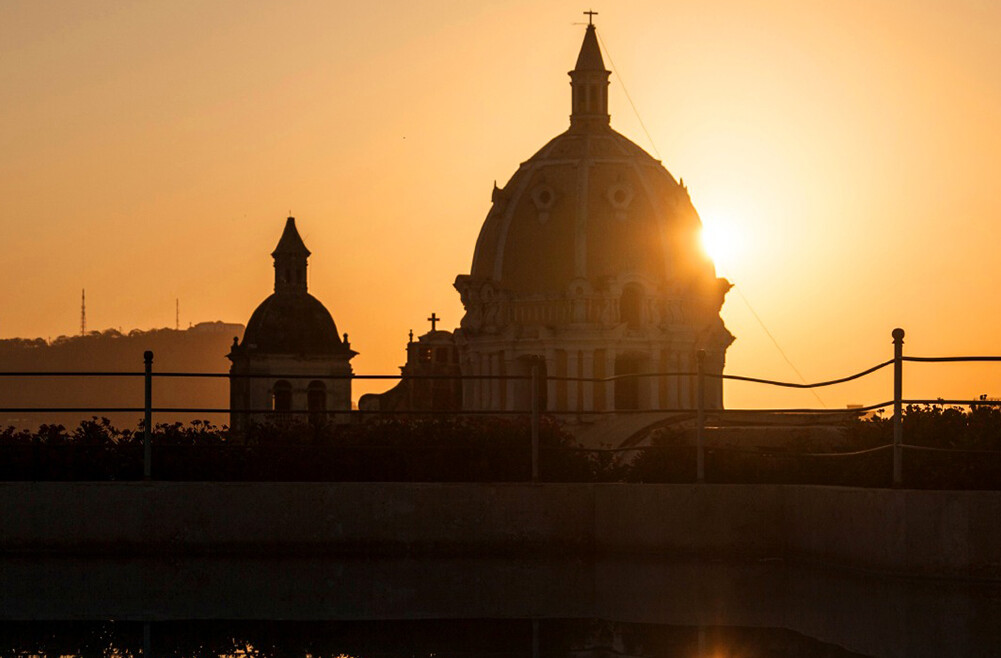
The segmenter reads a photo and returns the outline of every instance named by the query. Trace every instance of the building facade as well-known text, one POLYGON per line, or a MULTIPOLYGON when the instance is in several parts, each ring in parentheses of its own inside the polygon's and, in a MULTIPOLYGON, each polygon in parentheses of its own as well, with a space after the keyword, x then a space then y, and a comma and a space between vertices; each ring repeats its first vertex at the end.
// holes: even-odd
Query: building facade
MULTIPOLYGON (((462 381, 458 353, 452 332, 432 328, 432 330, 414 339, 412 331, 407 346, 407 357, 405 365, 401 367, 401 380, 395 387, 381 394, 366 394, 360 398, 358 406, 361 411, 373 414, 377 412, 408 412, 407 419, 421 412, 459 413, 463 410, 462 381)), ((433 325, 439 320, 433 315, 433 325)))
POLYGON ((228 357, 232 363, 230 370, 230 394, 231 426, 235 432, 245 431, 251 423, 270 422, 347 422, 351 404, 351 360, 357 353, 352 350, 346 333, 341 338, 331 315, 321 302, 307 292, 307 261, 310 254, 298 232, 293 217, 289 217, 277 246, 272 253, 275 273, 274 293, 264 300, 252 314, 241 341, 235 340, 228 357))
MULTIPOLYGON (((597 411, 692 408, 695 404, 695 377, 645 376, 655 372, 696 372, 698 351, 705 350, 705 373, 722 374, 726 350, 733 340, 719 316, 729 282, 719 277, 700 244, 701 221, 684 186, 644 150, 611 128, 607 96, 610 72, 605 69, 594 25, 588 25, 575 67, 570 73, 571 101, 570 126, 520 166, 505 186, 493 190, 492 205, 477 239, 470 272, 454 280, 466 313, 454 335, 462 373, 476 377, 529 377, 534 368, 541 375, 541 408, 553 413, 584 414, 597 411)), ((522 410, 530 407, 532 394, 522 379, 470 379, 463 382, 463 408, 470 410, 522 410)), ((709 378, 706 389, 706 406, 722 407, 722 379, 709 378)))

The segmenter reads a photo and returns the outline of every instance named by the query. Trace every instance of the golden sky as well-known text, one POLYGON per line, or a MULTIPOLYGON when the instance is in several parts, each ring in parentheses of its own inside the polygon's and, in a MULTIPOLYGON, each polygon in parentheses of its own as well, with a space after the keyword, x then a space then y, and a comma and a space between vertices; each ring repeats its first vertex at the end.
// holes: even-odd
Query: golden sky
MULTIPOLYGON (((0 288, 0 337, 54 337, 79 331, 79 289, 87 288, 89 329, 174 326, 174 298, 180 298, 182 324, 216 319, 243 323, 272 288, 271 252, 290 209, 311 251, 310 286, 360 353, 353 363, 358 373, 389 373, 402 363, 408 329, 423 333, 431 310, 456 327, 463 311, 451 281, 467 272, 494 180, 503 185, 521 163, 569 124, 569 79, 583 33, 580 3, 553 1, 466 2, 196 1, 44 2, 8 0, 0 5, 0 216, 5 282, 0 288)), ((719 273, 735 283, 722 312, 737 340, 728 352, 727 372, 799 380, 745 304, 747 299, 804 378, 812 381, 842 376, 891 357, 890 329, 905 327, 909 354, 1001 354, 999 229, 1001 225, 1001 4, 992 0, 845 0, 837 2, 775 0, 621 1, 594 5, 597 27, 614 67, 610 97, 612 126, 658 157, 676 178, 684 178, 709 235, 731 244, 716 257, 719 273), (624 94, 631 95, 651 142, 624 94)), ((911 397, 1001 396, 1001 366, 907 365, 904 394, 911 397)), ((727 406, 820 406, 810 393, 728 384, 727 406)), ((879 402, 892 397, 889 374, 819 393, 826 406, 879 402)))

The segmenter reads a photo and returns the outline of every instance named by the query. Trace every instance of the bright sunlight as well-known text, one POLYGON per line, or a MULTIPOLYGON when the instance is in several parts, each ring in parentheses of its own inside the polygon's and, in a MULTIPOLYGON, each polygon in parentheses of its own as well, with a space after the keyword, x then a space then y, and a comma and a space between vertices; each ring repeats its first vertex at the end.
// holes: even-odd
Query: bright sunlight
POLYGON ((749 248, 746 235, 737 221, 727 217, 716 217, 703 221, 701 236, 702 248, 716 266, 718 273, 722 273, 734 267, 736 263, 749 248))

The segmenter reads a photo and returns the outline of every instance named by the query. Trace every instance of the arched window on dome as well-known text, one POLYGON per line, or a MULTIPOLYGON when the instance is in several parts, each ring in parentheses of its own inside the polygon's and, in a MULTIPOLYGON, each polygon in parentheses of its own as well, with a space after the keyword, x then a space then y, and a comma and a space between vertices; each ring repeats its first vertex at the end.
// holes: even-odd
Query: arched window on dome
POLYGON ((629 329, 639 329, 642 324, 642 305, 644 296, 642 287, 637 284, 628 284, 624 288, 620 298, 619 307, 620 321, 625 322, 629 329))
POLYGON ((324 422, 326 418, 327 402, 327 388, 323 381, 315 380, 310 382, 307 388, 307 409, 309 413, 310 421, 314 423, 320 423, 324 422))
POLYGON ((273 410, 277 415, 281 416, 289 414, 292 409, 292 388, 290 382, 283 380, 279 380, 273 385, 272 392, 272 406, 273 410))

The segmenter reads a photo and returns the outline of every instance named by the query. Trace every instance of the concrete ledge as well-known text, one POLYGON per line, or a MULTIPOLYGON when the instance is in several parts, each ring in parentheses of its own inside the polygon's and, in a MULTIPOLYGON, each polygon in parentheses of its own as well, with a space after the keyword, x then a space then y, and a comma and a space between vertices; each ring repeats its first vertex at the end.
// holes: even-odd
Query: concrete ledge
POLYGON ((603 484, 595 486, 594 536, 597 550, 600 554, 641 553, 664 555, 730 556, 742 557, 783 554, 784 536, 782 487, 771 485, 659 485, 603 484))
POLYGON ((809 559, 868 569, 940 576, 1001 580, 1001 492, 905 491, 778 485, 481 484, 389 483, 80 483, 0 483, 0 553, 28 553, 145 555, 150 554, 302 554, 581 555, 647 554, 661 556, 775 557, 809 559))

